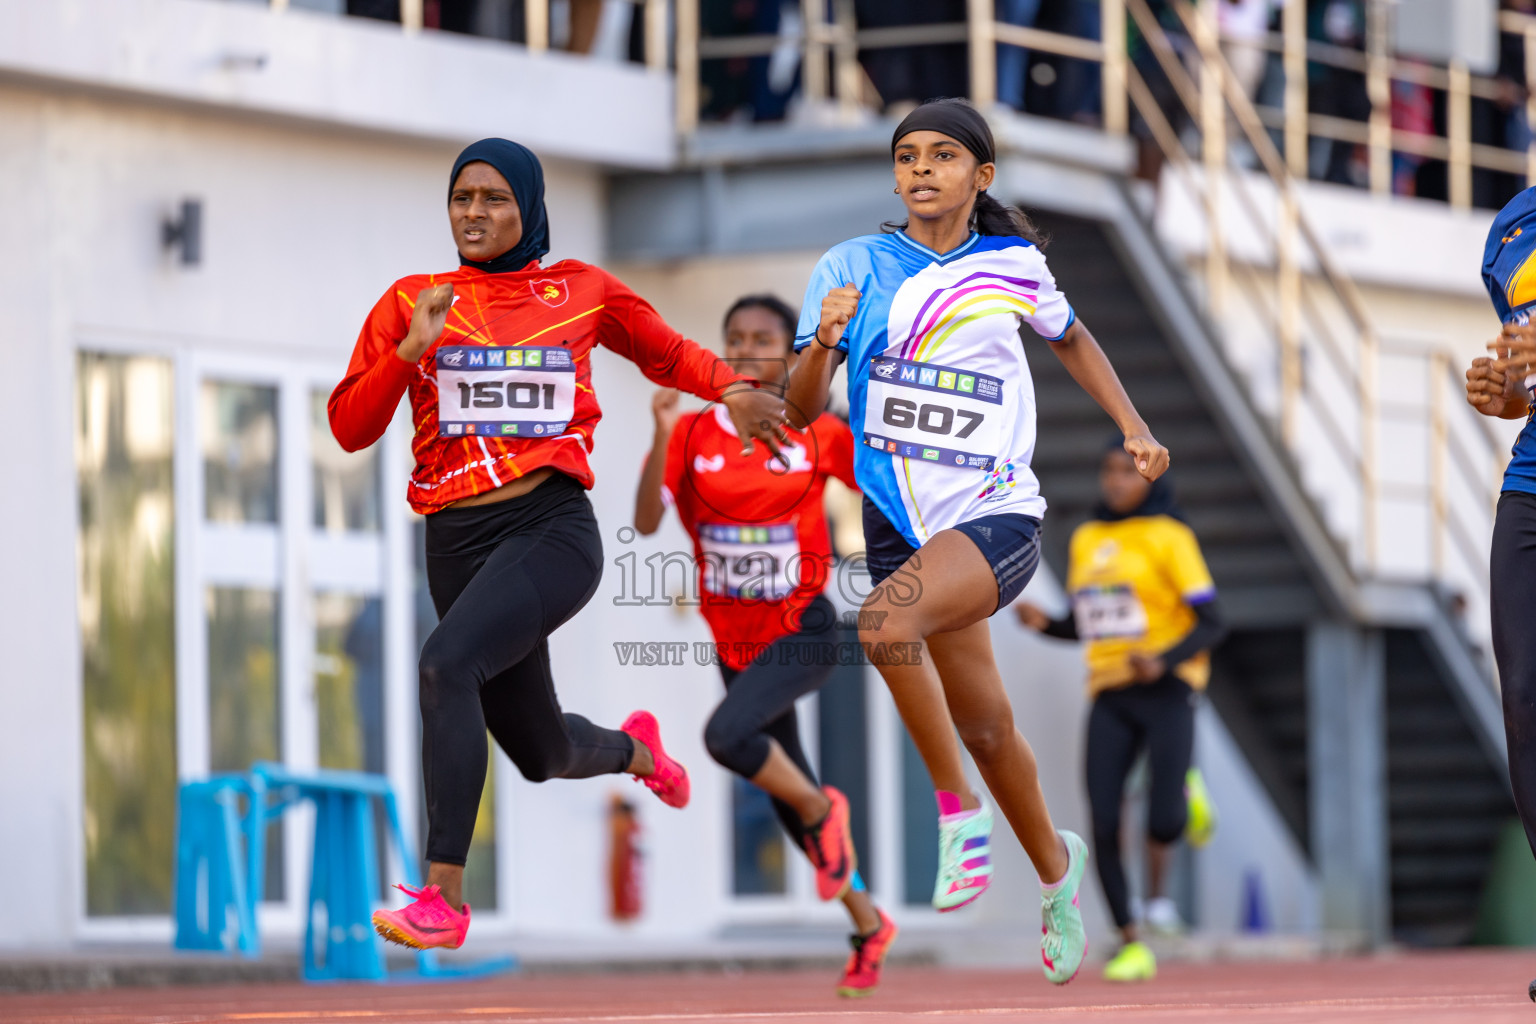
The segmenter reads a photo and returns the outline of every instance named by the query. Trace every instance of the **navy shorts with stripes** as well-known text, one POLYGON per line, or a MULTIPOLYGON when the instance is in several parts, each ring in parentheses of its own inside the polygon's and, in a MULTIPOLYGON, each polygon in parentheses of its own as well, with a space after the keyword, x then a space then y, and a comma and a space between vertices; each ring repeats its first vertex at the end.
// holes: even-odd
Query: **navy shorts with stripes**
MULTIPOLYGON (((990 566, 996 579, 999 597, 995 611, 1013 602, 1032 578, 1040 559, 1040 519, 1017 513, 1003 513, 979 518, 958 524, 953 528, 967 536, 978 547, 990 566)), ((862 504, 867 566, 874 584, 878 584, 901 567, 916 550, 866 496, 862 504)))

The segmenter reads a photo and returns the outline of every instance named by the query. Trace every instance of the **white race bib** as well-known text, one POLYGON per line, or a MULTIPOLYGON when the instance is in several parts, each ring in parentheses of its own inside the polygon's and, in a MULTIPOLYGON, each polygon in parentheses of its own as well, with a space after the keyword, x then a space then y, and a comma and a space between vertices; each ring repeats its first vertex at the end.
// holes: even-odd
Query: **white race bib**
POLYGON ((700 543, 705 559, 703 582, 705 590, 720 596, 761 600, 781 600, 793 591, 799 581, 790 575, 798 576, 800 547, 796 523, 789 522, 751 526, 730 524, 700 523, 698 529, 700 543))
POLYGON ((864 420, 864 444, 901 457, 957 467, 991 471, 1001 445, 1004 382, 999 378, 955 368, 879 355, 871 361, 864 420))
POLYGON ((1085 640, 1122 639, 1140 638, 1146 635, 1148 623, 1144 607, 1132 589, 1124 584, 1084 588, 1073 594, 1073 611, 1079 637, 1085 640))
POLYGON ((575 391, 575 364, 568 349, 561 347, 533 347, 450 346, 438 348, 435 358, 440 436, 489 435, 528 438, 554 437, 563 433, 574 414, 575 391))

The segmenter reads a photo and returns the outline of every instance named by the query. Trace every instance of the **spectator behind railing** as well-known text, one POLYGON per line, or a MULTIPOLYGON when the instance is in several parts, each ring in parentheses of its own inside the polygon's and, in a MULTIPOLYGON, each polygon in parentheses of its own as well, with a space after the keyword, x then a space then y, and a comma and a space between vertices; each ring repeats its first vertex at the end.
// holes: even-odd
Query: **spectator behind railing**
MULTIPOLYGON (((1052 110, 1042 112, 1062 119, 1095 126, 1101 124, 1102 84, 1102 66, 1096 62, 1063 58, 1057 61, 1057 98, 1052 110)), ((1101 40, 1102 20, 1099 0, 1050 0, 1059 21, 1060 31, 1065 34, 1095 41, 1101 40)))
MULTIPOLYGON (((997 75, 997 97, 999 102, 1021 111, 1025 109, 1025 95, 1030 53, 1027 49, 999 43, 997 47, 996 69, 997 75)), ((1022 27, 1033 27, 1040 12, 1042 0, 996 0, 996 15, 999 21, 1022 27)))
MULTIPOLYGON (((1309 108, 1315 113, 1357 122, 1368 121, 1371 111, 1365 76, 1360 71, 1316 63, 1308 63, 1309 108)), ((1328 0, 1323 3, 1308 4, 1308 38, 1342 48, 1364 51, 1366 16, 1363 0, 1328 0)), ((1368 172, 1359 146, 1353 142, 1316 137, 1311 148, 1311 176, 1330 182, 1363 186, 1368 185, 1368 172)))
MULTIPOLYGON (((526 42, 526 0, 422 0, 422 27, 522 44, 526 42)), ((604 0, 568 0, 569 36, 565 50, 585 54, 591 52, 602 20, 604 0)), ((344 11, 347 15, 399 23, 402 16, 400 0, 345 0, 344 11)), ((630 59, 636 59, 632 44, 630 59)))
MULTIPOLYGON (((1181 136, 1190 122, 1189 112, 1150 44, 1132 20, 1129 24, 1128 55, 1133 66, 1143 79, 1155 103, 1175 135, 1181 136)), ((1159 180, 1164 158, 1163 150, 1156 140, 1153 128, 1137 111, 1131 118, 1131 128, 1138 144, 1137 178, 1155 183, 1159 180)), ((1148 6, 1181 60, 1188 65, 1194 47, 1180 19, 1168 0, 1148 0, 1148 6)))
MULTIPOLYGON (((946 43, 927 46, 887 47, 860 51, 859 58, 886 112, 900 116, 925 100, 941 97, 962 97, 968 95, 968 53, 965 43, 946 43)), ((855 15, 858 28, 867 29, 933 24, 958 24, 967 22, 966 0, 855 0, 855 15)))
MULTIPOLYGON (((700 72, 702 119, 708 121, 748 120, 758 122, 781 120, 799 86, 799 57, 795 54, 786 62, 782 53, 769 56, 740 57, 703 61, 700 72)), ((779 34, 784 18, 784 7, 780 0, 718 0, 700 4, 701 34, 706 38, 779 34)))
MULTIPOLYGON (((1529 85, 1526 75, 1526 53, 1524 36, 1516 33, 1500 33, 1499 63, 1495 74, 1498 96, 1492 103, 1497 138, 1492 143, 1513 151, 1526 151, 1532 142, 1526 107, 1529 85)), ((1521 176, 1504 173, 1493 176, 1491 195, 1479 195, 1474 180, 1474 204, 1490 208, 1500 208, 1529 183, 1521 176)), ((1536 0, 1501 0, 1500 9, 1530 16, 1536 15, 1536 0)))
POLYGON ((1222 51, 1246 97, 1252 101, 1265 74, 1268 54, 1261 46, 1270 30, 1274 15, 1284 6, 1286 0, 1220 0, 1217 10, 1218 26, 1223 42, 1222 51))
MULTIPOLYGON (((1391 85, 1391 123, 1393 130, 1433 137, 1435 130, 1435 109, 1433 92, 1428 86, 1393 78, 1391 85)), ((1422 156, 1402 151, 1394 151, 1392 155, 1392 190, 1394 195, 1419 196, 1419 173, 1426 161, 1422 156)))

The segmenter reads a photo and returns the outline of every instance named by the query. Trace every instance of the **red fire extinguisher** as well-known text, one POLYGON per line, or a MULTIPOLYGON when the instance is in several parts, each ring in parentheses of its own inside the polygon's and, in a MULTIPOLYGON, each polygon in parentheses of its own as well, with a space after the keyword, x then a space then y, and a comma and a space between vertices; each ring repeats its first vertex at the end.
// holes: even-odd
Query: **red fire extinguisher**
POLYGON ((617 793, 610 800, 610 850, 609 875, 612 917, 620 922, 638 918, 642 911, 642 853, 640 843, 640 826, 636 807, 617 793))

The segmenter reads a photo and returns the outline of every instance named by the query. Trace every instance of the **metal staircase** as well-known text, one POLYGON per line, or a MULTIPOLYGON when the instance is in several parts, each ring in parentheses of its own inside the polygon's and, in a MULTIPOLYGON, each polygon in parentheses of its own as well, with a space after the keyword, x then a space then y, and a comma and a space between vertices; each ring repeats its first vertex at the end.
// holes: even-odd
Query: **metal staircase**
MULTIPOLYGON (((1119 227, 1047 213, 1037 218, 1052 238, 1047 252, 1057 279, 1105 348, 1138 408, 1174 455, 1173 479, 1180 504, 1201 541, 1233 629, 1214 659, 1209 698, 1302 847, 1311 849, 1313 784, 1326 789, 1329 780, 1310 777, 1307 665, 1308 623, 1331 614, 1341 595, 1332 594, 1316 562, 1340 556, 1337 544, 1310 551, 1291 516, 1277 515, 1274 481, 1258 477, 1221 412, 1204 400, 1178 335, 1167 335, 1114 242, 1119 227)), ((1484 706, 1481 718, 1466 714, 1466 694, 1437 663, 1433 640, 1424 629, 1384 629, 1387 814, 1391 927, 1398 940, 1432 945, 1464 941, 1471 933, 1485 873, 1499 827, 1513 810, 1486 725, 1492 691, 1482 679, 1470 693, 1484 706)), ((1054 359, 1031 349, 1039 414, 1039 441, 1034 465, 1051 503, 1045 540, 1046 560, 1063 575, 1069 531, 1088 514, 1097 494, 1097 464, 1114 426, 1054 359)))

